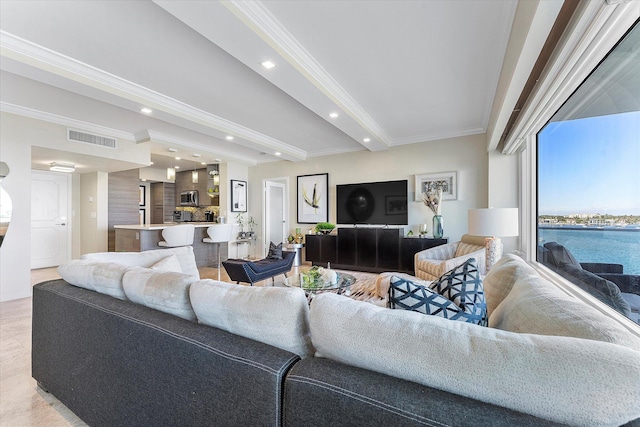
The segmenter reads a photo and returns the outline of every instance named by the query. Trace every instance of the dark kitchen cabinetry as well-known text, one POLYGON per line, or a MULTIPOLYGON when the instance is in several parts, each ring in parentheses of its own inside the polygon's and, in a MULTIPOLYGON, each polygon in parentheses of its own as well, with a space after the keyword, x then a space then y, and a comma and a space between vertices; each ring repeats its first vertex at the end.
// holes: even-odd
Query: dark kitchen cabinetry
POLYGON ((414 256, 416 252, 431 247, 447 243, 448 239, 404 238, 402 228, 341 228, 337 230, 337 235, 306 235, 306 260, 311 261, 313 265, 319 265, 326 266, 329 261, 333 268, 374 272, 393 271, 399 271, 414 274, 414 256))
POLYGON ((184 191, 197 190, 199 197, 199 206, 207 206, 211 205, 211 199, 208 194, 208 173, 206 168, 196 169, 197 177, 198 175, 197 183, 193 183, 193 170, 178 172, 175 179, 175 207, 180 207, 180 193, 184 191))

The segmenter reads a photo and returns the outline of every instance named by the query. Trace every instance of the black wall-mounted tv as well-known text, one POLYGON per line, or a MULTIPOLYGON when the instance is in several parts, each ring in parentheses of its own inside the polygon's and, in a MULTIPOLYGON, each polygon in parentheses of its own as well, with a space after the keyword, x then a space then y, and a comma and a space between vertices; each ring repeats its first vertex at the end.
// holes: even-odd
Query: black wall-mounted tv
POLYGON ((392 181, 336 185, 337 224, 401 225, 408 225, 408 207, 407 203, 408 191, 408 180, 392 181))

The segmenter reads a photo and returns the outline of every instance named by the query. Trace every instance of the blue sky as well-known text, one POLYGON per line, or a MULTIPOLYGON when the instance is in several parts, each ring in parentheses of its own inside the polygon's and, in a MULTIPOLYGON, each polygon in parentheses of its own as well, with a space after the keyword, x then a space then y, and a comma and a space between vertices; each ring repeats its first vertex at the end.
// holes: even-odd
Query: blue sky
POLYGON ((640 112, 634 112, 551 123, 539 134, 538 141, 539 188, 538 192, 539 214, 544 215, 582 213, 595 213, 619 215, 627 214, 640 215, 640 112))

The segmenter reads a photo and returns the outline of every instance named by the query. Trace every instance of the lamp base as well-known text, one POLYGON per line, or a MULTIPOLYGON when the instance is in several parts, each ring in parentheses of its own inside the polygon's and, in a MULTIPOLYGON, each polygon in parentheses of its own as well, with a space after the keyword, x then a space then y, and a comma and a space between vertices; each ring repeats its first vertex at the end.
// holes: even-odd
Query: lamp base
POLYGON ((498 237, 487 237, 485 240, 486 271, 488 273, 492 266, 502 257, 503 251, 503 245, 501 239, 498 237))

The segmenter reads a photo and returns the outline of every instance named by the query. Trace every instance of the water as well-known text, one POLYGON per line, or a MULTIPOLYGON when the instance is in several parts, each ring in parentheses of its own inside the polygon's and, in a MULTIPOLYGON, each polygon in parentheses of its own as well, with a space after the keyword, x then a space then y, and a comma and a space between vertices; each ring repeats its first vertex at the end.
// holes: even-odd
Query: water
POLYGON ((624 268, 624 274, 640 274, 640 232, 621 229, 610 230, 604 229, 572 229, 550 228, 539 228, 539 244, 554 241, 566 247, 579 262, 593 262, 622 264, 624 268))

